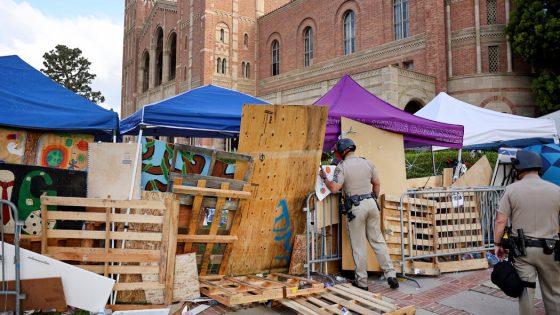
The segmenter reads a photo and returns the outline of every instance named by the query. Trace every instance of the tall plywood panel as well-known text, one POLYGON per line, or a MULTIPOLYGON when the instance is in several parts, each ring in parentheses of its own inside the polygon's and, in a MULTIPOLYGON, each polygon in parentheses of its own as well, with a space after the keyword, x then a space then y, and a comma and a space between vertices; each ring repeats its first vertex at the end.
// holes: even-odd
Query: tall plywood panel
POLYGON ((234 244, 227 274, 251 274, 284 268, 288 268, 295 235, 303 232, 305 227, 305 217, 302 210, 307 196, 314 189, 316 174, 319 168, 327 116, 327 108, 315 106, 244 105, 239 142, 239 153, 249 154, 255 157, 251 181, 252 196, 241 217, 238 239, 234 244))
MULTIPOLYGON (((379 174, 381 182, 381 194, 387 194, 399 196, 407 190, 404 148, 403 136, 399 134, 386 131, 342 117, 341 124, 341 129, 344 137, 352 139, 357 145, 356 155, 366 158, 373 163, 379 174)), ((342 239, 342 251, 343 257, 342 268, 345 270, 354 270, 354 263, 352 258, 351 249, 346 229, 346 219, 344 217, 342 239)), ((368 245, 368 271, 381 271, 372 249, 368 245)), ((384 235, 387 242, 388 235, 384 235)), ((392 257, 394 261, 396 257, 392 257)), ((389 251, 391 254, 391 247, 389 251)))

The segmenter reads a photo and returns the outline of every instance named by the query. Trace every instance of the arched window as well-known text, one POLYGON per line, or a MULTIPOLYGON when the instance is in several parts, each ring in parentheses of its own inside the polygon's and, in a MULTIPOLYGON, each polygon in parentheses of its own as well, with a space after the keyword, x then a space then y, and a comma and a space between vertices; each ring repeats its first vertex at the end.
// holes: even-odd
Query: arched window
POLYGON ((220 57, 219 59, 218 57, 217 62, 217 73, 221 73, 222 62, 220 57))
POLYGON ((169 63, 168 80, 174 80, 176 75, 176 40, 177 38, 176 33, 172 33, 170 37, 169 50, 169 63))
POLYGON ((395 40, 396 40, 408 37, 409 33, 409 19, 408 0, 394 0, 394 28, 395 40))
POLYGON ((241 66, 242 70, 242 77, 245 78, 246 78, 246 75, 245 70, 246 70, 245 66, 245 62, 242 62, 242 68, 241 66))
POLYGON ((225 31, 222 27, 222 29, 220 29, 220 42, 222 42, 222 44, 225 40, 225 31))
POLYGON ((157 32, 156 51, 156 61, 155 59, 156 64, 155 71, 156 71, 155 76, 155 86, 157 86, 161 85, 163 76, 163 31, 160 27, 157 32))
POLYGON ((227 63, 225 57, 222 62, 222 74, 226 74, 227 63))
POLYGON ((250 63, 246 63, 245 67, 246 67, 245 71, 246 77, 248 80, 250 77, 250 63))
POLYGON ((304 33, 304 66, 306 67, 312 65, 313 61, 313 29, 309 26, 305 28, 304 33))
POLYGON ((355 15, 353 11, 350 10, 345 13, 344 18, 344 55, 350 54, 355 52, 355 15))
POLYGON ((144 59, 142 73, 142 92, 148 91, 149 87, 149 75, 150 61, 150 57, 148 52, 146 51, 144 54, 144 59))
POLYGON ((243 41, 244 45, 244 48, 248 48, 249 42, 249 37, 247 33, 246 34, 245 32, 243 41))
POLYGON ((279 53, 280 51, 279 42, 275 39, 272 43, 271 47, 272 55, 272 74, 273 76, 281 74, 280 73, 279 53))

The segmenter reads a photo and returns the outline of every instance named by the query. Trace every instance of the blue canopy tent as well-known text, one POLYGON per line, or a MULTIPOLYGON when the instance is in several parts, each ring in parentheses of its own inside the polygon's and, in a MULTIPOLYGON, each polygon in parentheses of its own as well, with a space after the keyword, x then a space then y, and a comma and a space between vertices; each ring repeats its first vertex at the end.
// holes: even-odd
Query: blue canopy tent
POLYGON ((85 133, 104 136, 111 135, 118 130, 118 113, 103 108, 75 93, 56 83, 15 55, 0 57, 0 125, 18 128, 50 130, 85 133))
POLYGON ((141 130, 143 135, 162 136, 173 136, 219 138, 235 137, 239 132, 243 104, 269 104, 264 101, 246 94, 213 85, 208 85, 193 89, 162 101, 151 104, 144 107, 125 119, 121 120, 120 125, 121 135, 139 135, 141 130))

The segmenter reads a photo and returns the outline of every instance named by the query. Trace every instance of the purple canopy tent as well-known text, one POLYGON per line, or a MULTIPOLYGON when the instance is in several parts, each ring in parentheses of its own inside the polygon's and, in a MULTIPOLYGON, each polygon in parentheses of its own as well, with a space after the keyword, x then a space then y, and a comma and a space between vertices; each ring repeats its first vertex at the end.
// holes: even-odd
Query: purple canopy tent
POLYGON ((341 116, 345 117, 382 129, 404 135, 405 147, 434 146, 439 146, 453 148, 461 148, 464 130, 463 126, 442 123, 418 117, 403 111, 376 97, 361 86, 347 74, 330 90, 313 104, 318 105, 328 105, 329 109, 325 139, 324 149, 330 149, 336 142, 341 132, 341 116))

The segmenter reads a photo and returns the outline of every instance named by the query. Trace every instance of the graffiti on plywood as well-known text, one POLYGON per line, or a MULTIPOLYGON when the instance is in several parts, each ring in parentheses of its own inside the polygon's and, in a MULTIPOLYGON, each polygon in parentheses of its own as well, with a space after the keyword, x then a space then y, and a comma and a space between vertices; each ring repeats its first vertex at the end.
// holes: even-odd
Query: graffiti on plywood
POLYGON ((88 144, 94 141, 93 135, 63 134, 55 134, 49 133, 41 135, 37 143, 36 165, 71 170, 87 170, 88 154, 88 144))
POLYGON ((284 260, 289 261, 290 259, 292 248, 292 242, 293 228, 292 228, 289 214, 289 210, 287 204, 286 199, 282 199, 276 207, 280 209, 281 213, 275 218, 274 223, 273 233, 275 234, 274 239, 276 242, 280 242, 282 247, 283 253, 280 255, 275 256, 275 260, 284 260))
POLYGON ((5 163, 22 164, 24 156, 26 141, 27 133, 22 130, 8 129, 0 128, 0 163, 5 163))
MULTIPOLYGON (((173 159, 174 149, 173 144, 149 138, 142 138, 142 161, 141 184, 142 189, 148 191, 166 191, 169 171, 173 159)), ((204 154, 179 151, 181 157, 176 161, 173 173, 209 175, 220 177, 233 178, 235 171, 235 164, 229 164, 223 161, 216 160, 211 175, 209 170, 212 157, 204 154)))
MULTIPOLYGON (((23 232, 34 235, 39 235, 41 231, 41 207, 40 198, 43 193, 50 196, 86 197, 86 191, 87 173, 82 171, 73 171, 25 165, 10 164, 0 163, 0 193, 2 197, 11 201, 18 207, 19 213, 19 219, 24 221, 23 232)), ((8 208, 2 208, 2 223, 6 226, 8 231, 13 229, 14 220, 8 208), (9 218, 7 221, 6 211, 9 218)), ((58 227, 63 228, 80 228, 80 222, 66 221, 60 223, 58 227)), ((64 210, 64 207, 49 206, 49 210, 64 210)))

